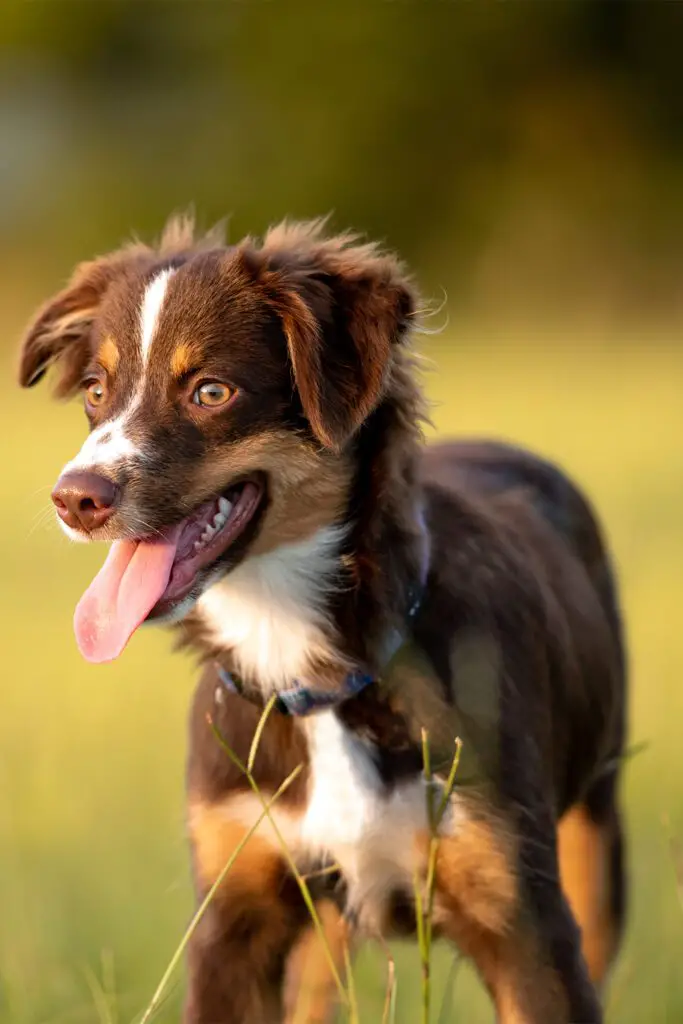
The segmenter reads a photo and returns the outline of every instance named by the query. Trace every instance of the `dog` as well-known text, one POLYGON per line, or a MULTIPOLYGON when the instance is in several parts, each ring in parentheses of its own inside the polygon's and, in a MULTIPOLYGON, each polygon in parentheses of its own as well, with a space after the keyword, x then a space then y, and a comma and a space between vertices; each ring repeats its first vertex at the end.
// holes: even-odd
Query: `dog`
POLYGON ((596 519, 586 499, 560 470, 525 450, 490 440, 424 445, 426 409, 411 340, 419 316, 415 285, 398 259, 352 235, 329 235, 323 222, 283 224, 229 247, 216 232, 197 238, 191 218, 175 217, 155 247, 137 243, 78 267, 69 285, 38 311, 23 340, 19 382, 30 388, 56 363, 58 395, 82 394, 91 431, 79 453, 66 464, 52 495, 60 523, 73 540, 110 542, 109 555, 75 611, 75 631, 82 654, 95 664, 116 658, 142 622, 170 623, 203 665, 191 713, 187 819, 198 900, 216 890, 190 942, 185 1024, 263 1024, 330 1020, 347 951, 366 936, 413 935, 427 903, 434 935, 450 940, 475 963, 503 1024, 599 1024, 601 991, 620 942, 625 914, 625 871, 617 788, 625 737, 625 655, 614 573, 596 519), (302 898, 301 877, 307 878, 315 921, 302 898))

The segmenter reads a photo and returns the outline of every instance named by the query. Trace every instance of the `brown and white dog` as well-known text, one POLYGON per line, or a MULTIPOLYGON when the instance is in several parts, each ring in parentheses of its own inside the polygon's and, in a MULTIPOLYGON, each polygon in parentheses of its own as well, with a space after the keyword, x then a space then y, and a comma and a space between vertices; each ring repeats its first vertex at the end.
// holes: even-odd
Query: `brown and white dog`
MULTIPOLYGON (((340 960, 350 938, 408 933, 415 927, 414 884, 424 884, 430 835, 421 735, 427 732, 436 787, 443 787, 458 735, 464 744, 456 785, 439 826, 433 928, 474 960, 504 1024, 595 1024, 602 1019, 598 993, 619 942, 624 910, 622 844, 616 790, 624 736, 624 655, 612 573, 594 516, 583 497, 558 470, 522 450, 487 442, 423 446, 423 401, 408 344, 417 304, 412 286, 398 260, 348 236, 326 237, 320 224, 285 224, 229 248, 215 235, 196 240, 189 220, 175 219, 156 248, 135 245, 78 267, 69 286, 39 311, 24 340, 20 383, 30 387, 56 361, 61 395, 82 391, 92 433, 56 483, 53 499, 65 530, 74 539, 112 542, 107 561, 77 607, 75 626, 80 649, 93 662, 115 659, 142 621, 173 622, 205 662, 191 717, 188 819, 198 897, 204 896, 263 808, 208 723, 245 760, 264 706, 273 693, 281 698, 265 724, 253 771, 261 791, 269 799, 298 764, 304 769, 271 811, 280 834, 310 883, 331 953, 340 960)), ((327 1020, 336 997, 331 971, 271 822, 265 822, 245 844, 191 942, 187 1024, 263 1024, 327 1020)))

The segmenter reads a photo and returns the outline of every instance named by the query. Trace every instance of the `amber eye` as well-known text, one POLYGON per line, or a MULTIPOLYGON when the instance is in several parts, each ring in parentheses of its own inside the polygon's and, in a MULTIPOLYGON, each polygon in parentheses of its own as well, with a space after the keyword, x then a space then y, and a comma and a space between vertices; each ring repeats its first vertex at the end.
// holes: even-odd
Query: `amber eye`
POLYGON ((107 389, 105 384, 99 380, 92 380, 86 385, 85 392, 87 404, 92 407, 97 407, 101 405, 105 402, 107 395, 107 389))
POLYGON ((233 392, 227 385, 217 381, 210 381, 201 385, 194 391, 192 399, 193 403, 201 406, 214 408, 219 407, 227 403, 232 396, 233 392))

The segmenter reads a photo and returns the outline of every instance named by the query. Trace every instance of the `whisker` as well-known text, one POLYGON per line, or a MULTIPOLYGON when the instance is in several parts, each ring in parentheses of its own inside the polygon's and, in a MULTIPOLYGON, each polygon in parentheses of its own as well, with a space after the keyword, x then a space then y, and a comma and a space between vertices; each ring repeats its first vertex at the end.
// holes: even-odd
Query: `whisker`
POLYGON ((33 516, 33 522, 28 531, 27 536, 29 538, 36 532, 41 529, 48 527, 51 523, 52 519, 53 509, 51 506, 44 506, 33 516))
POLYGON ((160 530, 154 527, 141 516, 137 513, 132 513, 127 517, 130 521, 132 526, 141 528, 159 537, 163 537, 163 532, 160 530))

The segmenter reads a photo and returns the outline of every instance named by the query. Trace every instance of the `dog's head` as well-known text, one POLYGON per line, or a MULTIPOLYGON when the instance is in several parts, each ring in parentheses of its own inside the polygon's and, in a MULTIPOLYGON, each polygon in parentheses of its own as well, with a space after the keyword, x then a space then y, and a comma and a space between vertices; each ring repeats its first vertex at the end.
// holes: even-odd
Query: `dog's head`
POLYGON ((30 387, 56 362, 61 396, 81 391, 91 431, 79 453, 64 468, 52 495, 63 528, 72 539, 113 541, 107 561, 78 607, 76 625, 81 650, 94 661, 117 657, 136 627, 147 618, 180 619, 207 588, 247 557, 299 539, 344 517, 355 470, 356 439, 360 428, 381 402, 392 372, 393 353, 406 332, 415 305, 410 285, 397 261, 348 236, 324 238, 320 224, 282 225, 270 231, 260 245, 250 240, 228 248, 212 237, 195 242, 190 222, 173 221, 156 249, 137 245, 78 267, 69 286, 45 305, 29 328, 22 349, 20 381, 30 387))

